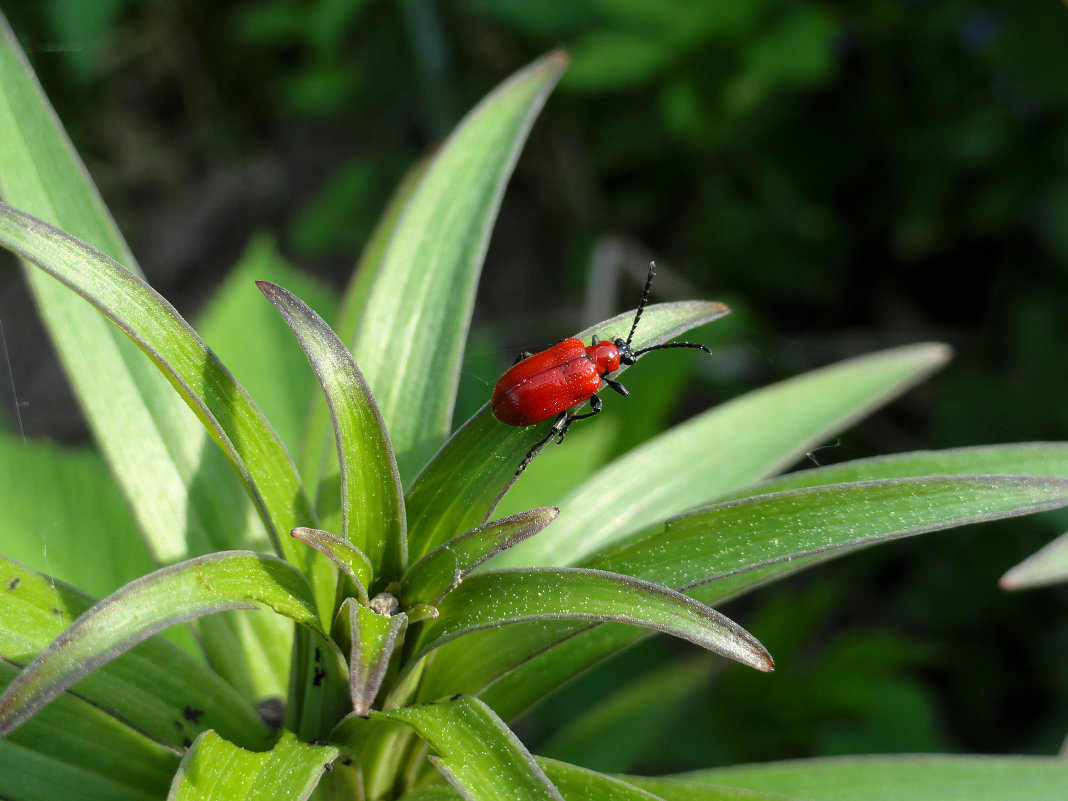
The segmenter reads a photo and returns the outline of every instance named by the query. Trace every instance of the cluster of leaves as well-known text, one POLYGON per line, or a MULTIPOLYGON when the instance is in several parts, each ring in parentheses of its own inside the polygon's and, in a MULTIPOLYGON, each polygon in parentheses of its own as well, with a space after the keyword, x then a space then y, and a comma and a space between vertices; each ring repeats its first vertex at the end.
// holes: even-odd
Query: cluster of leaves
MULTIPOLYGON (((829 774, 840 787, 890 781, 931 794, 992 785, 1055 799, 1066 783, 1065 765, 1054 761, 862 761, 758 770, 715 771, 662 780, 610 776, 532 756, 505 723, 590 665, 659 630, 766 671, 772 663, 760 643, 710 606, 834 556, 889 539, 1068 505, 1068 447, 1031 445, 909 454, 770 479, 808 449, 925 376, 948 357, 940 344, 905 347, 835 365, 726 403, 644 444, 591 475, 555 506, 490 520, 522 456, 547 427, 505 428, 484 408, 450 434, 462 348, 489 231, 522 140, 566 62, 559 53, 540 60, 505 83, 470 114, 434 157, 413 170, 378 226, 337 316, 336 333, 306 303, 273 282, 258 283, 300 344, 326 398, 311 410, 297 464, 250 396, 170 304, 144 282, 8 32, 0 54, 0 191, 0 243, 25 260, 28 278, 102 449, 159 569, 99 600, 9 558, 2 563, 0 645, 7 687, 0 701, 0 775, 9 798, 194 798, 508 798, 760 799, 780 792, 819 799, 829 774), (165 627, 195 620, 204 661, 155 636, 165 627), (267 725, 263 700, 285 698, 278 731, 267 725), (239 612, 260 605, 275 614, 239 612)), ((690 302, 650 306, 634 344, 648 347, 726 313, 723 304, 690 302)), ((632 317, 624 313, 578 336, 625 334, 632 317)), ((65 559, 78 560, 88 538, 105 539, 109 531, 84 531, 65 559)))

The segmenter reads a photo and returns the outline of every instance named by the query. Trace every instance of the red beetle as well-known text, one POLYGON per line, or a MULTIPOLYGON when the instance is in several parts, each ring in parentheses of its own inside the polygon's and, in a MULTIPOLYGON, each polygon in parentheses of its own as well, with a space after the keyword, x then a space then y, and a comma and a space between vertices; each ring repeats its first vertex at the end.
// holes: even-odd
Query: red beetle
POLYGON ((616 338, 610 342, 601 340, 595 335, 590 346, 585 346, 580 339, 571 338, 537 354, 521 353, 516 362, 498 381, 491 396, 491 405, 494 416, 505 424, 524 427, 557 416, 548 434, 530 450, 516 471, 517 475, 523 471, 537 452, 555 435, 560 443, 572 422, 595 415, 602 410, 602 402, 597 394, 603 382, 623 396, 628 396, 627 388, 607 376, 622 365, 632 365, 644 354, 654 350, 674 348, 695 348, 711 353, 707 347, 694 343, 668 343, 637 350, 632 349, 631 342, 648 299, 656 264, 651 263, 644 291, 627 339, 616 338), (591 411, 577 415, 572 408, 590 400, 591 411))

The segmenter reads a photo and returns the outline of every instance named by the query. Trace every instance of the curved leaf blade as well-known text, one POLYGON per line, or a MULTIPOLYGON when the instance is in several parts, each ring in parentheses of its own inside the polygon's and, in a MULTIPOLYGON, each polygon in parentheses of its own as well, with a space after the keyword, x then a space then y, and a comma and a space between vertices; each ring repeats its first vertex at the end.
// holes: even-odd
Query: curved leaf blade
POLYGON ((338 756, 338 749, 333 746, 302 743, 290 732, 285 732, 270 751, 260 753, 247 751, 225 740, 211 730, 199 737, 184 757, 167 797, 169 801, 275 801, 279 799, 302 801, 310 796, 324 773, 338 756))
POLYGON ((951 527, 1068 506, 1068 478, 1012 476, 931 477, 888 479, 783 491, 720 504, 668 521, 659 533, 588 561, 591 568, 617 570, 687 590, 730 576, 808 556, 833 555, 862 546, 951 527))
MULTIPOLYGON (((488 403, 456 432, 415 480, 406 494, 410 518, 409 549, 412 559, 422 557, 452 537, 455 532, 468 530, 484 523, 515 478, 516 468, 531 447, 547 433, 552 421, 526 427, 507 426, 494 419, 488 403)), ((718 319, 730 311, 722 303, 691 301, 653 305, 646 308, 634 345, 643 348, 666 342, 693 328, 718 319)), ((577 334, 587 344, 594 334, 607 338, 627 335, 635 312, 630 310, 577 334)))
POLYGON ((544 620, 573 620, 624 623, 651 629, 685 639, 709 650, 763 671, 771 671, 773 664, 767 652, 754 637, 728 618, 682 594, 650 582, 604 571, 570 568, 519 569, 482 573, 469 577, 438 604, 438 617, 426 625, 417 643, 418 652, 413 661, 433 649, 467 633, 508 624, 544 620))
POLYGON ((312 514, 294 466, 281 441, 250 398, 187 323, 167 301, 141 279, 98 250, 40 220, 0 203, 0 243, 27 261, 32 262, 85 298, 130 337, 168 377, 172 384, 230 458, 262 516, 277 549, 296 565, 308 565, 307 553, 297 549, 288 537, 280 538, 277 533, 312 522, 312 514))
MULTIPOLYGON (((261 527, 247 529, 249 516, 243 513, 249 503, 224 456, 211 446, 206 431, 164 378, 124 335, 75 295, 37 269, 27 269, 26 275, 43 319, 96 438, 157 561, 165 563, 265 537, 261 527), (209 485, 211 493, 197 490, 209 485)), ((0 16, 0 190, 5 200, 88 241, 136 272, 137 265, 54 113, 5 20, 0 16)))
MULTIPOLYGON (((391 198, 387 207, 378 220, 361 254, 355 270, 342 298, 334 327, 342 342, 353 343, 356 329, 363 314, 370 290, 381 268, 385 251, 412 193, 418 185, 430 161, 424 158, 408 170, 391 198)), ((305 433, 299 458, 300 471, 309 487, 319 487, 325 465, 327 477, 332 477, 334 471, 324 464, 328 448, 329 412, 322 397, 315 397, 305 423, 305 433)), ((317 511, 323 524, 335 526, 330 512, 317 504, 317 511)), ((339 519, 334 530, 340 530, 339 519)))
POLYGON ((492 710, 477 698, 458 696, 435 703, 404 707, 384 713, 371 713, 376 717, 397 721, 412 726, 441 756, 433 760, 435 765, 464 798, 470 801, 497 801, 505 798, 516 801, 563 801, 561 796, 531 755, 506 725, 492 710))
POLYGON ((350 353, 321 317, 294 295, 276 284, 258 281, 257 285, 279 312, 300 343, 323 389, 331 415, 335 436, 337 457, 340 468, 342 537, 351 542, 371 563, 375 577, 398 577, 406 562, 406 524, 399 475, 388 433, 368 386, 350 353))
MULTIPOLYGON (((1058 478, 1007 476, 962 476, 888 480, 805 489, 726 503, 669 522, 668 527, 680 526, 677 539, 668 539, 665 530, 645 540, 588 561, 586 566, 617 571, 668 584, 708 604, 716 604, 810 565, 877 542, 997 518, 1028 514, 1068 504, 1068 481, 1058 478), (678 548, 684 538, 687 545, 706 549, 692 554, 697 563, 691 571, 671 545, 678 548), (731 519, 732 532, 716 528, 731 519)), ((616 626, 584 626, 577 624, 553 624, 541 627, 525 626, 522 632, 480 632, 444 649, 464 648, 462 661, 445 652, 428 667, 421 693, 440 693, 442 681, 455 690, 478 694, 505 718, 519 713, 580 670, 634 643, 644 632, 616 626)))
POLYGON ((1060 536, 1005 573, 998 583, 1003 589, 1014 590, 1045 586, 1068 581, 1068 532, 1060 536))
POLYGON ((367 715, 376 699, 395 649, 407 628, 408 618, 403 612, 390 615, 381 614, 348 598, 345 604, 349 618, 351 647, 350 668, 350 691, 354 714, 362 716, 367 715))
POLYGON ((875 794, 890 801, 908 801, 922 798, 943 801, 966 801, 1017 798, 1032 801, 1055 801, 1063 798, 1068 785, 1068 763, 1054 758, 1028 757, 988 757, 922 755, 849 757, 739 766, 654 778, 627 776, 626 780, 657 793, 669 801, 703 801, 720 797, 701 793, 717 786, 784 794, 790 798, 811 801, 868 801, 875 794))
POLYGON ((290 532, 291 536, 324 554, 351 580, 362 603, 366 604, 369 600, 367 590, 374 576, 373 567, 365 555, 349 541, 325 531, 303 527, 297 527, 290 532))
MULTIPOLYGON (((0 773, 3 797, 15 801, 53 801, 57 799, 125 799, 151 801, 164 797, 178 764, 178 750, 154 742, 80 698, 68 694, 61 697, 23 727, 0 741, 0 773)), ((0 661, 0 686, 4 686, 17 672, 13 666, 0 661)))
POLYGON ((949 350, 940 344, 922 344, 897 348, 848 360, 792 378, 733 399, 682 424, 625 454, 586 480, 560 502, 561 518, 551 531, 498 557, 493 567, 574 564, 647 525, 710 502, 787 467, 808 450, 922 380, 948 360, 949 350))
POLYGON ((932 451, 917 451, 855 460, 831 466, 801 470, 771 479, 717 499, 721 502, 777 492, 818 486, 885 479, 899 479, 929 476, 946 476, 983 475, 1068 477, 1068 443, 1036 442, 970 447, 932 451))
POLYGON ((202 557, 161 569, 118 590, 86 611, 24 669, 0 698, 0 738, 11 731, 45 704, 84 676, 167 626, 228 609, 250 609, 260 603, 323 636, 309 586, 303 575, 290 564, 276 558, 247 552, 229 552, 202 557))
POLYGON ((465 118, 436 155, 411 194, 389 242, 375 280, 365 300, 352 350, 379 404, 393 441, 402 478, 407 482, 442 444, 449 430, 461 362, 463 343, 472 310, 477 279, 501 196, 532 122, 567 63, 565 55, 555 52, 524 69, 497 88, 465 118))
POLYGON ((461 583, 467 574, 491 557, 539 532, 557 518, 558 510, 554 507, 545 507, 524 512, 491 522, 456 536, 411 566, 403 578, 402 596, 407 605, 413 603, 435 604, 446 594, 461 583))
MULTIPOLYGON (((559 761, 539 757, 535 760, 556 787, 565 801, 646 801, 664 801, 661 797, 618 778, 559 761)), ((404 794, 399 801, 455 801, 462 798, 453 787, 439 785, 431 785, 412 790, 404 794)), ((722 795, 709 795, 707 801, 758 801, 772 798, 761 794, 752 794, 735 790, 724 790, 722 795)))
MULTIPOLYGON (((214 671, 164 639, 155 638, 141 644, 85 678, 77 687, 77 695, 92 704, 96 709, 176 751, 188 745, 204 728, 215 728, 249 745, 265 745, 270 732, 256 710, 214 671)), ((19 667, 28 663, 93 604, 96 599, 0 555, 0 659, 19 667)))

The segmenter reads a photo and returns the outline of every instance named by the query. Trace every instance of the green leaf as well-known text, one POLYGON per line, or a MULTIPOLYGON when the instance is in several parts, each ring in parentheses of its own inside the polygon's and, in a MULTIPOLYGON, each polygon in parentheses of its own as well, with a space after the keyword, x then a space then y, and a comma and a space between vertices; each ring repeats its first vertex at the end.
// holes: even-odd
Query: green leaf
MULTIPOLYGON (((1042 477, 996 476, 886 480, 812 488, 730 502, 670 521, 658 534, 588 562, 589 567, 620 572, 681 589, 707 604, 715 604, 823 560, 882 541, 997 518, 1027 514, 1068 504, 1068 480, 1042 477)), ((505 718, 516 714, 586 667, 635 642, 643 633, 619 627, 552 624, 505 633, 480 631, 456 646, 446 645, 427 670, 420 697, 440 694, 444 684, 456 691, 478 693, 505 718)))
POLYGON ((0 553, 24 563, 93 594, 104 595, 155 567, 121 494, 116 487, 101 456, 89 448, 65 449, 48 442, 20 441, 0 432, 0 509, 4 509, 4 520, 0 532, 0 553), (84 548, 86 532, 108 532, 109 548, 84 548))
POLYGON ((338 748, 331 746, 302 743, 291 733, 285 731, 271 751, 262 753, 251 752, 235 746, 209 730, 199 738, 183 759, 168 796, 168 801, 277 801, 281 799, 300 801, 309 797, 324 773, 338 756, 338 748))
MULTIPOLYGON (((66 693, 21 728, 0 740, 0 774, 4 801, 55 801, 59 799, 129 799, 133 801, 157 801, 164 796, 179 762, 175 752, 151 740, 82 699, 66 693)), ((0 686, 7 684, 17 672, 14 666, 0 661, 0 686)))
POLYGON ((143 281, 104 254, 48 224, 0 203, 0 244, 37 265, 89 301, 125 332, 161 369, 230 458, 263 517, 277 549, 298 566, 308 565, 307 551, 296 548, 289 537, 281 538, 277 534, 311 522, 312 515, 294 466, 280 440, 250 398, 170 304, 143 281))
MULTIPOLYGON (((537 763, 556 787, 565 801, 662 801, 660 797, 616 777, 606 775, 562 762, 538 757, 537 763)), ((401 797, 401 801, 454 801, 463 797, 450 786, 432 785, 410 791, 401 797)), ((723 801, 765 797, 757 794, 742 794, 738 791, 726 791, 730 794, 722 796, 723 801)))
POLYGON ((711 651, 764 671, 772 670, 771 658, 757 640, 739 626, 714 610, 670 589, 624 575, 572 568, 555 569, 519 569, 475 574, 464 581, 438 604, 438 617, 426 625, 417 641, 418 657, 454 638, 482 629, 535 620, 580 620, 623 623, 645 627, 685 639, 711 651))
POLYGON ((560 502, 561 517, 549 531, 496 558, 493 567, 574 564, 614 542, 650 524, 710 502, 787 467, 813 447, 908 389, 946 361, 949 351, 942 345, 924 344, 893 349, 838 363, 735 398, 678 426, 624 455, 590 477, 560 502))
MULTIPOLYGON (((599 801, 665 801, 652 790, 644 789, 623 776, 609 776, 555 760, 538 757, 537 762, 568 801, 585 801, 590 798, 599 801)), ((760 793, 721 787, 704 787, 707 795, 702 801, 787 801, 777 796, 773 798, 760 793)))
POLYGON ((308 370, 306 358, 293 344, 292 332, 254 288, 255 280, 264 280, 287 287, 327 320, 332 318, 337 302, 333 292, 308 274, 296 269, 280 255, 273 236, 261 233, 251 238, 237 262, 194 320, 194 327, 227 368, 256 401, 291 453, 296 454, 302 442, 307 411, 314 397, 322 398, 314 375, 308 370))
POLYGON ((411 566, 404 576, 401 596, 407 605, 420 602, 434 604, 461 582, 469 572, 496 554, 539 532, 557 518, 558 510, 552 506, 521 513, 489 523, 458 535, 411 566))
MULTIPOLYGON (((360 260, 342 299, 335 330, 344 343, 354 343, 356 329, 364 311, 370 290, 382 266, 386 249, 412 193, 418 185, 430 161, 426 157, 408 170, 376 225, 361 255, 360 260)), ((331 445, 328 433, 330 426, 329 413, 323 398, 319 396, 313 400, 306 424, 306 430, 299 465, 309 487, 318 487, 324 466, 325 456, 331 445)), ((324 525, 335 525, 328 512, 317 503, 317 509, 324 525)), ((332 466, 327 465, 327 476, 333 475, 332 466)), ((335 526, 340 529, 339 515, 335 526)))
POLYGON ((1004 757, 930 756, 851 757, 731 767, 661 778, 626 777, 627 781, 655 792, 668 801, 702 801, 721 798, 703 791, 714 792, 716 787, 732 787, 782 794, 798 801, 911 801, 915 799, 937 799, 941 801, 1000 801, 1004 799, 1026 799, 1030 801, 1061 801, 1068 790, 1068 762, 1052 758, 1004 757))
POLYGON ((1068 532, 1057 538, 1007 572, 999 582, 1002 588, 1013 590, 1044 586, 1065 582, 1068 578, 1068 532))
POLYGON ((390 240, 374 282, 365 301, 352 351, 378 402, 392 439, 402 479, 407 483, 441 445, 449 431, 462 354, 480 268, 503 190, 529 128, 565 65, 565 56, 556 52, 522 70, 493 92, 465 118, 436 155, 410 196, 390 240))
POLYGON ((950 527, 1068 506, 1068 479, 1018 476, 930 477, 889 479, 814 487, 756 496, 711 507, 668 521, 657 534, 589 561, 589 567, 629 573, 685 591, 723 578, 806 556, 821 555, 823 559, 857 547, 950 527))
POLYGON ((503 798, 512 801, 562 801, 561 796, 529 753, 504 723, 486 705, 476 698, 458 696, 441 702, 399 708, 386 713, 371 713, 376 717, 402 722, 414 728, 440 754, 439 758, 430 757, 435 765, 464 798, 473 801, 498 801, 503 798))
POLYGON ((301 527, 291 530, 291 536, 318 550, 332 560, 352 582, 362 603, 368 603, 367 588, 373 578, 373 568, 366 556, 349 541, 325 531, 301 527))
MULTIPOLYGON (((76 694, 102 712, 176 751, 184 747, 206 728, 214 728, 254 748, 267 744, 268 729, 254 708, 215 672, 175 646, 159 638, 151 638, 79 681, 76 694)), ((15 665, 26 665, 90 607, 96 599, 0 555, 0 659, 15 665)))
POLYGON ((227 609, 249 609, 260 603, 306 627, 324 638, 306 580, 292 565, 278 559, 249 552, 228 552, 199 558, 164 568, 126 586, 86 611, 30 663, 0 698, 0 737, 14 729, 46 703, 81 678, 166 626, 227 609))
POLYGON ((722 501, 802 488, 851 482, 931 476, 993 475, 1039 476, 1068 478, 1068 443, 1021 443, 896 454, 852 461, 821 468, 802 470, 769 480, 716 499, 722 501))
MULTIPOLYGON (((165 563, 218 549, 249 545, 266 537, 262 526, 248 513, 252 508, 225 457, 209 444, 207 432, 165 379, 121 332, 73 293, 36 269, 25 273, 51 337, 69 375, 83 411, 157 562, 165 563)), ((136 271, 136 264, 46 99, 5 21, 0 18, 0 190, 7 201, 73 233, 136 271)))
POLYGON ((680 713, 695 702, 701 689, 713 682, 712 663, 709 659, 688 659, 683 661, 671 661, 666 665, 647 671, 602 699, 584 706, 583 713, 566 720, 538 749, 542 755, 577 763, 606 772, 618 772, 649 761, 641 759, 658 743, 672 743, 680 713), (627 732, 626 737, 620 737, 619 732, 627 732))
POLYGON ((342 523, 341 536, 352 543, 371 562, 374 577, 385 580, 399 577, 406 563, 406 523, 399 476, 389 437, 380 413, 364 379, 348 351, 322 318, 290 292, 276 285, 260 281, 256 284, 276 308, 297 337, 324 391, 333 421, 340 472, 342 523))
MULTIPOLYGON (((411 558, 418 558, 440 546, 458 531, 465 531, 484 523, 506 490, 516 480, 515 471, 530 448, 546 435, 553 421, 526 427, 508 426, 494 419, 488 403, 456 432, 417 478, 406 494, 410 522, 409 549, 411 558)), ((648 306, 633 344, 642 348, 668 341, 686 331, 724 316, 730 310, 721 303, 692 301, 648 306)), ((634 311, 629 311, 577 334, 587 344, 595 333, 605 339, 627 335, 633 321, 634 311)))
POLYGON ((349 599, 345 603, 349 614, 351 647, 350 670, 350 687, 354 714, 367 715, 376 699, 395 649, 400 642, 407 627, 408 619, 404 613, 382 614, 349 599))

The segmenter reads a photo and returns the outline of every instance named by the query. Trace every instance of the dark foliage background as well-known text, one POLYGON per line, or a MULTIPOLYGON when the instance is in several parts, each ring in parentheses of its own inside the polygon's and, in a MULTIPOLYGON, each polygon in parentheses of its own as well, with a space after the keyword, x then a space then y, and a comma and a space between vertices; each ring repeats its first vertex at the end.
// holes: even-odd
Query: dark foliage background
MULTIPOLYGON (((3 9, 151 281, 186 314, 195 314, 256 231, 274 230, 286 255, 339 290, 396 182, 491 86, 547 50, 564 45, 574 63, 535 129, 504 203, 485 271, 458 418, 480 406, 498 370, 520 349, 539 346, 635 303, 649 258, 661 263, 658 298, 712 297, 730 301, 736 313, 697 336, 717 349, 711 366, 671 355, 628 382, 634 395, 604 429, 608 451, 625 449, 669 419, 770 381, 878 347, 929 339, 951 342, 957 359, 934 381, 811 456, 819 464, 896 451, 1068 436, 1068 314, 1068 10, 1054 0, 795 2, 780 0, 642 0, 494 1, 241 0, 0 0, 3 9)), ((1057 752, 1065 734, 1068 640, 1063 587, 1010 595, 996 589, 998 575, 1068 526, 1068 519, 1048 515, 893 545, 829 566, 732 609, 775 653, 779 668, 772 679, 709 663, 656 642, 586 677, 525 721, 522 731, 535 749, 602 768, 658 771, 750 760, 875 751, 1057 752), (582 708, 611 700, 581 733, 573 727, 582 708), (637 685, 638 668, 662 678, 637 685)), ((57 368, 49 368, 14 270, 3 271, 0 310, 25 432, 71 442, 85 436, 57 368)))

